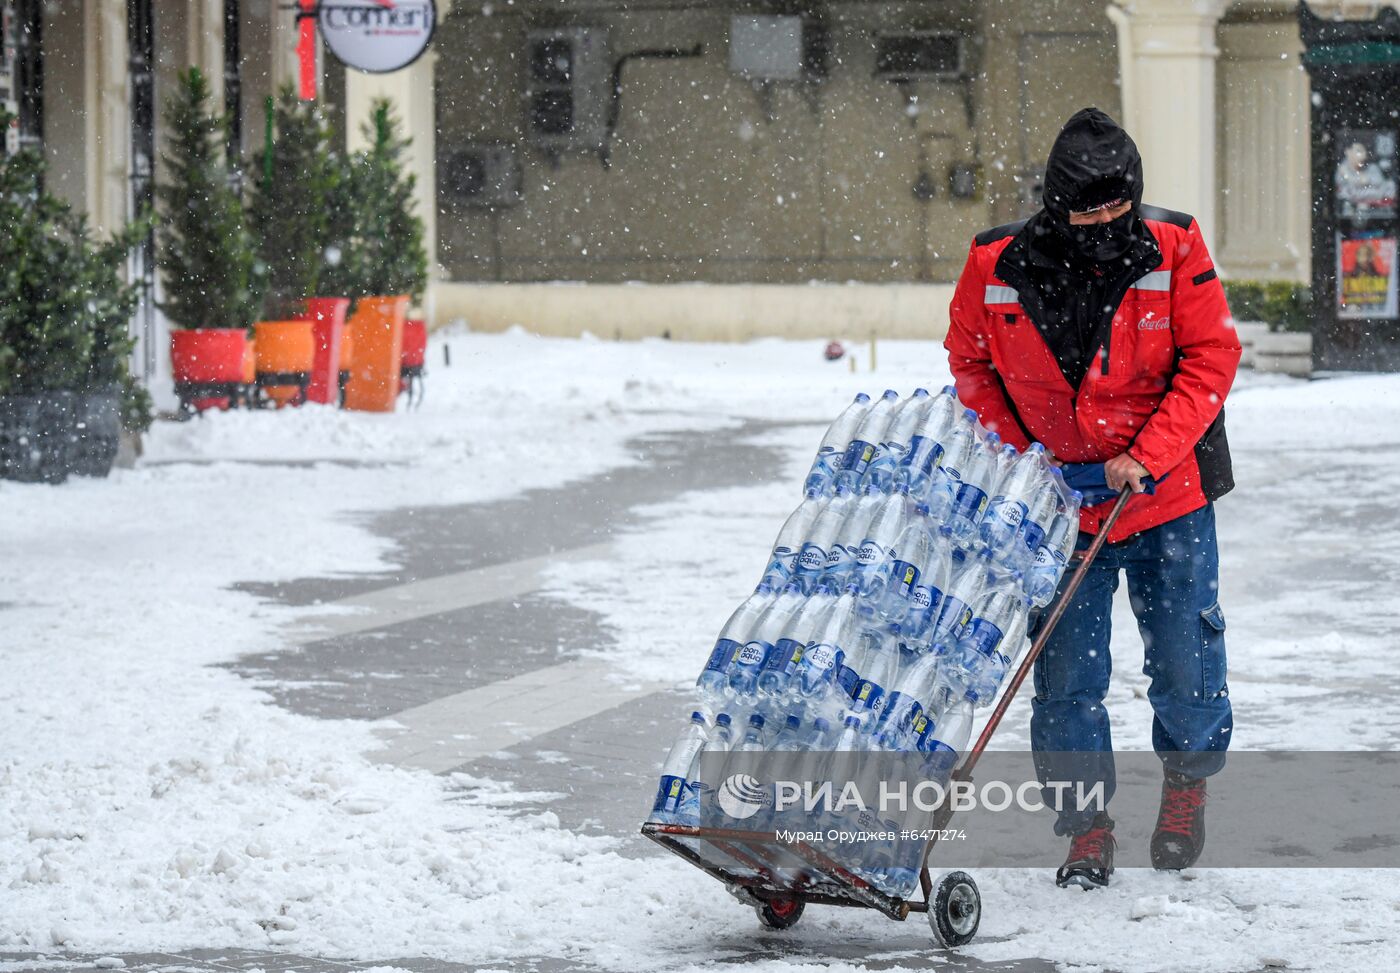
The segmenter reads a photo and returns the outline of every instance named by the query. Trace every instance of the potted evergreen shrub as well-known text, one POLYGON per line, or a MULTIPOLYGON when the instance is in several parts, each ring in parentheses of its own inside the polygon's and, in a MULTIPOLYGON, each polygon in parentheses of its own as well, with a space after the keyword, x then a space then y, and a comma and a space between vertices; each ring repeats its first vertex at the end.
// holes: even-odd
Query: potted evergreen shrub
POLYGON ((164 113, 170 134, 162 158, 165 176, 156 190, 162 221, 159 237, 159 264, 164 283, 164 299, 159 306, 172 324, 171 347, 173 373, 182 405, 187 408, 227 407, 248 378, 244 367, 249 355, 247 331, 257 317, 260 283, 256 271, 256 257, 240 199, 232 187, 226 163, 227 120, 212 111, 210 85, 198 67, 192 67, 181 74, 164 113))
MULTIPOLYGON (((280 377, 305 383, 305 394, 310 401, 333 402, 337 399, 341 335, 348 303, 326 270, 338 262, 347 225, 337 209, 344 177, 343 156, 334 150, 335 135, 320 105, 298 99, 290 87, 285 87, 269 110, 274 134, 264 147, 252 208, 259 257, 267 268, 268 281, 263 320, 257 325, 260 381, 266 385, 280 377)), ((271 384, 270 395, 282 402, 301 390, 290 384, 271 384)))
POLYGON ((347 408, 375 411, 393 411, 399 388, 404 321, 410 302, 420 300, 428 276, 423 223, 414 210, 415 176, 405 171, 404 159, 409 140, 401 136, 388 99, 374 102, 371 118, 364 131, 369 145, 350 159, 339 212, 350 214, 352 229, 334 274, 337 282, 357 303, 348 329, 356 349, 344 402, 347 408))
MULTIPOLYGON (((45 164, 39 152, 23 150, 0 160, 0 296, 0 477, 32 482, 60 482, 72 473, 107 475, 115 458, 123 419, 136 431, 149 424, 150 402, 128 373, 127 358, 132 346, 126 328, 138 301, 137 291, 124 280, 127 255, 145 231, 145 222, 132 223, 103 244, 90 238, 85 219, 64 202, 41 188, 45 164)), ((9 125, 13 116, 0 109, 0 131, 9 125)))

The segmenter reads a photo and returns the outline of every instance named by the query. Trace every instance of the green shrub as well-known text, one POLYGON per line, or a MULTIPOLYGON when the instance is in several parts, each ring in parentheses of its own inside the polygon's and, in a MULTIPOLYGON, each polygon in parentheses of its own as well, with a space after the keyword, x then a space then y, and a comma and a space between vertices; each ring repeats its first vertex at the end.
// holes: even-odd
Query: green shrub
MULTIPOLYGON (((138 292, 125 278, 128 254, 146 232, 150 222, 143 219, 122 228, 104 243, 92 240, 84 216, 74 212, 69 204, 41 188, 45 165, 40 153, 26 149, 12 155, 0 155, 0 393, 29 394, 48 391, 99 392, 112 389, 125 390, 128 423, 136 428, 149 423, 149 399, 137 393, 128 371, 128 357, 135 341, 128 335, 128 323, 138 303, 138 292)), ((10 124, 11 116, 0 110, 0 131, 10 124)))
POLYGON ((1311 291, 1307 286, 1290 281, 1229 280, 1223 283, 1233 318, 1239 321, 1255 321, 1267 323, 1272 331, 1287 331, 1308 332, 1311 328, 1311 291))
POLYGON ((196 66, 178 75, 178 86, 167 103, 165 118, 170 133, 163 158, 165 175, 157 189, 162 219, 159 260, 165 287, 161 309, 178 328, 249 328, 259 316, 261 281, 255 271, 256 255, 241 201, 231 186, 226 163, 228 120, 212 112, 209 82, 196 66))

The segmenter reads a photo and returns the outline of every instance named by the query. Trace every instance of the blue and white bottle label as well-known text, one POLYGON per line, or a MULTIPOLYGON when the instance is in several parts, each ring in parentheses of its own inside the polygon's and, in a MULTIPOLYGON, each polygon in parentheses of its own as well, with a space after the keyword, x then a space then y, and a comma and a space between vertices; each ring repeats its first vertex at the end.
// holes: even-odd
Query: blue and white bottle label
POLYGON ((986 658, 992 658, 996 653, 1002 641, 1004 634, 1000 628, 986 619, 979 618, 972 621, 967 627, 962 639, 963 643, 973 651, 986 658))
POLYGON ((705 667, 705 671, 712 672, 722 672, 726 671, 740 648, 740 643, 730 639, 721 638, 716 644, 705 667))
POLYGON ((663 817, 674 816, 679 810, 682 803, 686 798, 688 789, 686 782, 683 777, 672 775, 663 775, 660 779, 657 793, 652 810, 652 814, 663 817))
POLYGON ((779 640, 775 645, 766 662, 764 668, 769 671, 779 672, 790 676, 801 662, 805 648, 802 642, 788 638, 779 640))
POLYGON ((873 444, 859 440, 852 440, 847 449, 842 462, 842 469, 851 471, 863 475, 869 464, 874 457, 877 448, 873 444))
POLYGON ((893 564, 890 579, 890 585, 896 597, 902 600, 911 599, 920 577, 919 568, 905 561, 897 560, 893 564))
POLYGON ((1002 496, 997 496, 991 500, 988 513, 989 518, 994 516, 1010 528, 1018 528, 1025 520, 1028 510, 1027 506, 1022 502, 1002 496))
POLYGON ((962 483, 958 488, 955 496, 953 510, 953 518, 974 521, 979 520, 987 504, 987 496, 985 492, 972 484, 962 483))
POLYGON ((762 665, 771 649, 771 645, 758 640, 745 643, 738 651, 734 660, 736 666, 758 667, 762 665))
POLYGON ((803 545, 795 560, 795 570, 800 570, 806 572, 817 572, 824 569, 828 560, 828 553, 815 544, 808 543, 803 545))

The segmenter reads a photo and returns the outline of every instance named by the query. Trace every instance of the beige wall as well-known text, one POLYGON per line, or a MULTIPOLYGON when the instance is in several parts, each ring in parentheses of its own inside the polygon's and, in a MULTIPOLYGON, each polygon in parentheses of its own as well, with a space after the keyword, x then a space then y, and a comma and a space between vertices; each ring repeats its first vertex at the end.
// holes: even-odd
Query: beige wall
POLYGON ((764 336, 862 341, 870 337, 942 339, 948 328, 948 308, 953 288, 948 284, 804 284, 800 285, 679 283, 666 284, 553 282, 549 283, 443 283, 437 285, 436 306, 438 323, 463 322, 473 330, 498 331, 517 325, 542 335, 578 335, 586 332, 601 338, 623 340, 662 335, 679 340, 741 341, 764 336))
POLYGON ((638 48, 706 45, 702 58, 628 63, 610 170, 590 154, 563 155, 556 166, 525 140, 523 103, 526 3, 481 16, 479 4, 456 3, 437 40, 438 173, 455 148, 469 142, 514 142, 524 164, 524 202, 493 214, 465 207, 445 193, 439 195, 439 260, 452 280, 524 280, 776 282, 954 280, 971 236, 982 227, 1019 216, 1017 173, 1041 161, 1062 118, 1088 102, 1116 108, 1116 57, 1112 31, 1097 0, 996 0, 986 3, 930 1, 832 3, 830 77, 818 86, 773 85, 767 114, 754 87, 728 70, 727 33, 732 3, 685 11, 658 4, 623 15, 611 4, 594 4, 573 21, 610 27, 613 56, 638 48), (957 30, 972 36, 971 63, 986 70, 969 85, 922 83, 902 88, 873 78, 873 30, 895 26, 957 30), (981 165, 984 184, 977 200, 951 199, 946 174, 954 163, 981 165), (921 203, 912 196, 922 159, 939 187, 936 199, 921 203), (995 45, 991 62, 981 55, 983 34, 995 45))

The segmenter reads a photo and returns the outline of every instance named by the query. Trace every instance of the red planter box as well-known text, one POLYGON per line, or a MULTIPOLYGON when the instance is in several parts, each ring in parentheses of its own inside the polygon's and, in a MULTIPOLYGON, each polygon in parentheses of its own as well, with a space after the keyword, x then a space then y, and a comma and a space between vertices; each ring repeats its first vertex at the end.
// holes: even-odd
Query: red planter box
POLYGON ((350 302, 347 298, 319 297, 307 299, 305 318, 312 321, 316 352, 306 399, 312 402, 331 404, 339 402, 339 377, 342 343, 346 316, 350 302))

